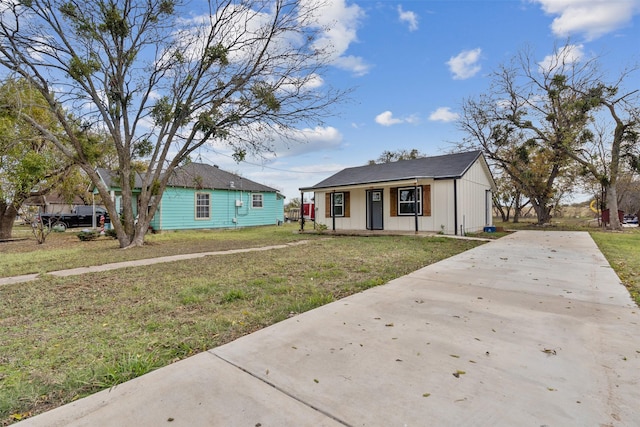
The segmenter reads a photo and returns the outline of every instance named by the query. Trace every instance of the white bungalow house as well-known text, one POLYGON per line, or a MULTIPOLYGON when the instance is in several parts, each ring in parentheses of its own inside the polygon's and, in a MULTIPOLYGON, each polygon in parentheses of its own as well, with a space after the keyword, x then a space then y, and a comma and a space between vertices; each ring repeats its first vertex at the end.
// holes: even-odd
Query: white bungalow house
POLYGON ((484 227, 492 225, 492 193, 495 189, 495 183, 482 151, 467 152, 349 168, 345 169, 310 187, 300 188, 303 200, 306 192, 314 192, 316 223, 325 225, 328 230, 372 230, 430 232, 461 235, 471 232, 483 231, 484 227))

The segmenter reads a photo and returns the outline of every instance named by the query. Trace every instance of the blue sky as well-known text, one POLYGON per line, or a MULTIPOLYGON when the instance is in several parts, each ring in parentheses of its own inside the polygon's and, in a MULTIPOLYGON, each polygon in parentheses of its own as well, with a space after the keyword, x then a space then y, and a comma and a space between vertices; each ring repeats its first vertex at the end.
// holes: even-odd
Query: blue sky
MULTIPOLYGON (((640 60, 640 0, 424 0, 402 1, 374 0, 328 0, 325 16, 332 29, 324 36, 337 48, 334 61, 324 79, 335 87, 355 89, 349 102, 336 107, 336 115, 325 120, 324 126, 307 129, 308 143, 278 148, 275 154, 262 159, 250 158, 238 165, 222 150, 202 149, 194 158, 278 189, 289 199, 300 196, 299 188, 313 185, 343 168, 363 165, 376 158, 385 150, 416 149, 428 155, 438 155, 452 149, 452 142, 462 139, 455 122, 463 99, 489 91, 489 73, 527 46, 531 47, 540 61, 553 52, 554 47, 570 42, 579 58, 599 56, 606 72, 614 79, 624 67, 640 60)), ((633 78, 625 80, 627 87, 640 89, 640 77, 637 72, 633 78)))

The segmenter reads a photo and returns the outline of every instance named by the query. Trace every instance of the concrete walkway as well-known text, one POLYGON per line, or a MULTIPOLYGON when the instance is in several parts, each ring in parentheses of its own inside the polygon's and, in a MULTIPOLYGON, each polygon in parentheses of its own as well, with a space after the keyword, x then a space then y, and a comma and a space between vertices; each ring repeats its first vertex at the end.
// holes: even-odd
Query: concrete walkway
POLYGON ((19 427, 36 426, 526 426, 637 426, 640 421, 640 312, 587 232, 521 231, 432 265, 380 286, 297 316, 230 343, 176 363, 136 379, 19 423, 19 427))

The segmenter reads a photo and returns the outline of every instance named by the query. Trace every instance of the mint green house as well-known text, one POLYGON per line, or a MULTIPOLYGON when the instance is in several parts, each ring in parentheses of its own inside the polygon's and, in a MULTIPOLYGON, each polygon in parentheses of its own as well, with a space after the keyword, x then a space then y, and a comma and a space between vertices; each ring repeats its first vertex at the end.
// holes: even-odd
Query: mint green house
MULTIPOLYGON (((175 169, 162 196, 159 206, 150 224, 154 231, 245 227, 277 224, 284 221, 284 197, 277 190, 232 173, 224 171, 215 166, 199 163, 190 163, 175 169)), ((98 173, 109 188, 119 210, 121 194, 112 173, 101 168, 98 173)), ((138 206, 137 197, 134 193, 134 208, 138 206)))

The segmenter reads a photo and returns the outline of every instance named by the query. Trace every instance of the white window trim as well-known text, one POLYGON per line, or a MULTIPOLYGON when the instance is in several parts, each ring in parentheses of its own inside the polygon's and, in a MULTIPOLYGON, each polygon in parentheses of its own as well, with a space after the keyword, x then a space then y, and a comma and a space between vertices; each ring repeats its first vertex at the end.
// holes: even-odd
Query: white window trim
POLYGON ((416 214, 415 212, 407 213, 401 213, 401 204, 407 204, 416 203, 415 201, 405 202, 401 201, 400 195, 403 190, 415 190, 417 195, 418 210, 417 215, 421 216, 423 208, 422 197, 422 190, 420 186, 416 187, 410 186, 412 187, 406 187, 398 188, 397 201, 397 216, 415 216, 416 214))
POLYGON ((195 209, 194 210, 194 219, 197 221, 203 221, 210 220, 211 218, 211 195, 210 193, 202 192, 196 192, 194 196, 195 197, 194 204, 195 209), (200 195, 205 195, 207 196, 208 204, 207 208, 208 215, 205 217, 199 217, 198 214, 198 196, 200 195))
POLYGON ((331 213, 333 217, 344 217, 345 215, 345 193, 343 192, 335 192, 331 193, 331 198, 332 206, 331 213), (338 195, 336 194, 341 194, 342 203, 338 204, 335 203, 335 195, 338 195), (342 213, 338 215, 335 214, 335 210, 336 206, 340 206, 342 209, 342 213))
POLYGON ((262 193, 252 193, 251 196, 251 205, 252 209, 263 209, 264 207, 264 194, 262 193), (255 206, 255 201, 254 196, 260 196, 260 200, 261 206, 255 206))

